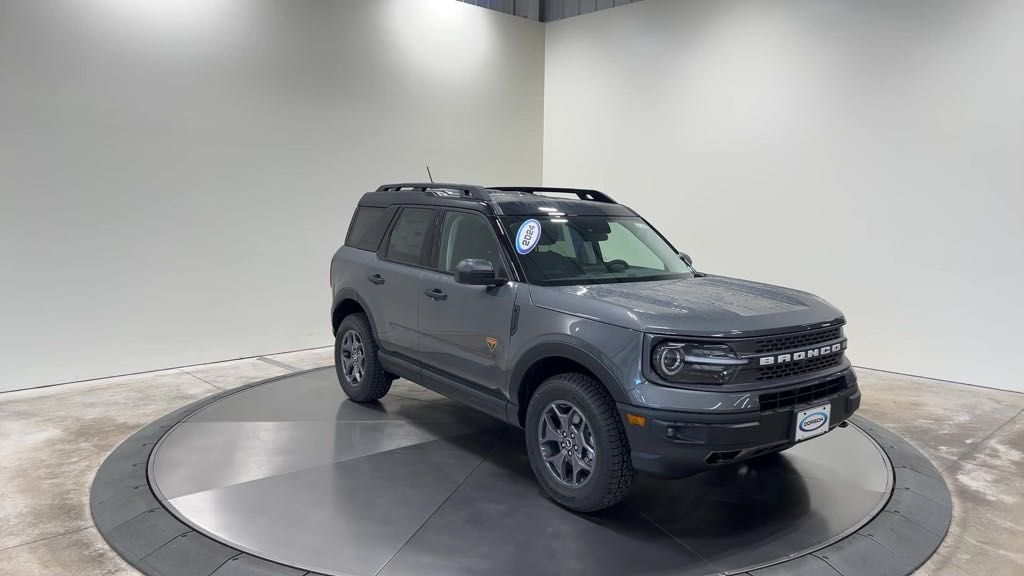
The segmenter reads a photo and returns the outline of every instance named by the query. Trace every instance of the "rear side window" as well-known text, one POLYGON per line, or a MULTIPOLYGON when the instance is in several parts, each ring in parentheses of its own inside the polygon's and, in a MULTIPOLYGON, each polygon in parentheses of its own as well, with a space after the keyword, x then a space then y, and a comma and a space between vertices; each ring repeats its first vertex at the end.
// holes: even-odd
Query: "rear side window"
POLYGON ((387 258, 400 263, 417 265, 421 264, 421 256, 428 230, 433 223, 435 210, 418 208, 404 208, 400 214, 390 235, 387 250, 387 258))
POLYGON ((352 220, 346 240, 346 246, 372 251, 376 251, 384 234, 387 223, 383 219, 386 208, 361 206, 357 208, 352 220))

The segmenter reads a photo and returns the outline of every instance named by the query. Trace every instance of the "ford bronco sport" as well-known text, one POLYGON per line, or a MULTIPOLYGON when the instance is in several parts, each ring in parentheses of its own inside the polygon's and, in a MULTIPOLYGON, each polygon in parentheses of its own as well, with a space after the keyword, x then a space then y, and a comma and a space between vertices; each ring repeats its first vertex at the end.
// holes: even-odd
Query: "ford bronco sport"
POLYGON ((844 318, 838 309, 806 292, 697 272, 691 261, 638 214, 596 190, 415 183, 384 185, 360 199, 345 240, 331 262, 336 368, 342 389, 354 402, 373 402, 387 393, 394 379, 401 376, 524 429, 529 462, 540 484, 555 501, 575 511, 595 511, 615 504, 626 495, 637 469, 674 478, 786 449, 844 423, 861 403, 856 377, 845 355, 844 318))

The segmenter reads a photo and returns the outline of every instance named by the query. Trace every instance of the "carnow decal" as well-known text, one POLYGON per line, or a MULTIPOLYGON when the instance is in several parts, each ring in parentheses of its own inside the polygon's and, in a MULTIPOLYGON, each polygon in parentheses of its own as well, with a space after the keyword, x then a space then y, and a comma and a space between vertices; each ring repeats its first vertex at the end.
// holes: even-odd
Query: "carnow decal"
POLYGON ((539 221, 535 219, 529 219, 522 223, 517 232, 515 240, 517 252, 521 255, 527 254, 533 250, 539 242, 541 233, 541 225, 539 221))

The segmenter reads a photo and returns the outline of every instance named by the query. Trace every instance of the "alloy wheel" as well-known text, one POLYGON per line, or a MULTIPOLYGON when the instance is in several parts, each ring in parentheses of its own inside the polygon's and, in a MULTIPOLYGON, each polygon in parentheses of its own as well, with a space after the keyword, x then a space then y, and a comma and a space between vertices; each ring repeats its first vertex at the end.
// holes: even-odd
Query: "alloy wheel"
POLYGON ((341 345, 341 360, 344 374, 346 379, 351 385, 356 386, 362 381, 365 370, 365 359, 363 342, 359 334, 354 330, 349 330, 343 335, 341 345))
POLYGON ((540 419, 537 432, 543 461, 549 472, 563 485, 574 488, 584 485, 591 477, 597 456, 591 427, 587 419, 579 408, 570 402, 563 400, 558 400, 549 404, 544 410, 540 419))

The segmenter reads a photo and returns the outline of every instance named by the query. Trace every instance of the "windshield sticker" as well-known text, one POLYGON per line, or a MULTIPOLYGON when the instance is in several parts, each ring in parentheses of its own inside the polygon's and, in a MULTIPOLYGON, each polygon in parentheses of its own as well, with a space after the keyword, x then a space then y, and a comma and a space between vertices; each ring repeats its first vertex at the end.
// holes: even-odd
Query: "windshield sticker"
POLYGON ((521 224, 516 235, 516 250, 521 255, 526 255, 534 249, 540 240, 541 226, 539 221, 535 219, 529 219, 521 224))

